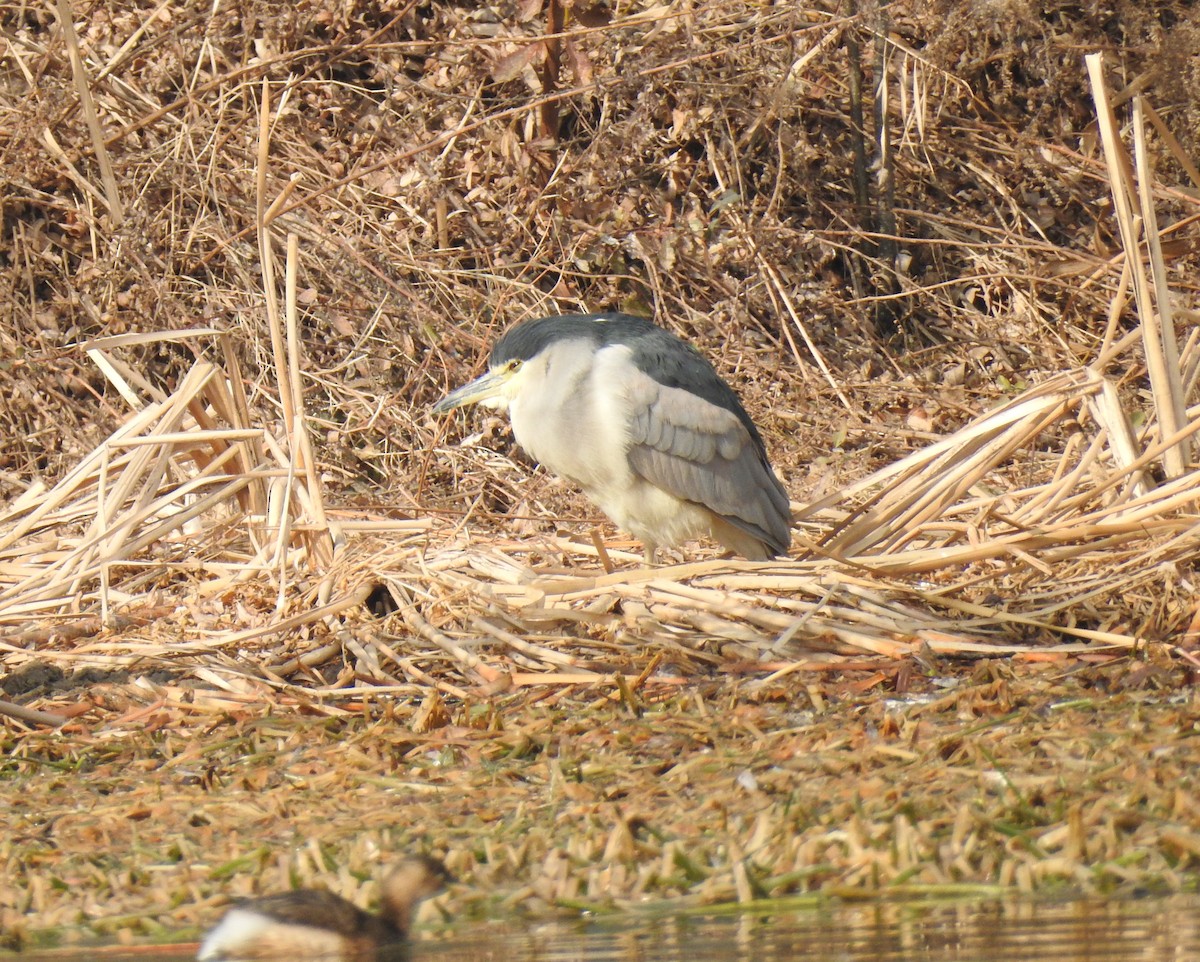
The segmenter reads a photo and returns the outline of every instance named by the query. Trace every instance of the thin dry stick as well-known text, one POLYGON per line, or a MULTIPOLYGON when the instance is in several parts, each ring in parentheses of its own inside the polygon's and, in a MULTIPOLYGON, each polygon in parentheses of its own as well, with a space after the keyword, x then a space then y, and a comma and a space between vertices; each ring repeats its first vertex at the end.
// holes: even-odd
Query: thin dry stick
POLYGON ((1156 110, 1149 103, 1142 103, 1141 108, 1167 146, 1173 158, 1189 176, 1195 188, 1200 188, 1200 170, 1172 132, 1165 124, 1156 110))
POLYGON ((123 208, 117 183, 105 143, 99 119, 91 93, 68 0, 57 0, 58 16, 68 51, 75 83, 101 172, 101 176, 105 189, 105 199, 114 227, 120 226, 124 218, 123 208))
POLYGON ((57 714, 31 709, 6 701, 0 700, 0 714, 31 724, 54 728, 61 727, 71 721, 68 717, 57 714))

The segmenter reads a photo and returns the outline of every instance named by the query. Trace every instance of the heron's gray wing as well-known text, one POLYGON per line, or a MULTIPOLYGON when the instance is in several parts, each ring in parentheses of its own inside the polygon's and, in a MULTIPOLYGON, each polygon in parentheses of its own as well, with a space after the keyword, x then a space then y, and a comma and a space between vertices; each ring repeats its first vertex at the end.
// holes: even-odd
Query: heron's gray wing
POLYGON ((666 387, 639 370, 629 389, 629 460, 634 470, 648 481, 682 499, 699 503, 741 530, 761 540, 774 555, 786 554, 790 540, 788 496, 766 460, 765 452, 736 413, 681 388, 666 387))

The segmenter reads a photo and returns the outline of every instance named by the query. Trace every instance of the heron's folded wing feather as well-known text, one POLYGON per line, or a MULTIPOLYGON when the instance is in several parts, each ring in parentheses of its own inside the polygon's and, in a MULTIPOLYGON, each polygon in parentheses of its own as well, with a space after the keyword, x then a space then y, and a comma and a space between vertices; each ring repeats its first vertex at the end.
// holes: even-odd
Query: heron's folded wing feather
POLYGON ((629 458, 633 469, 650 482, 680 498, 700 504, 768 544, 777 553, 785 553, 789 539, 789 508, 787 495, 766 462, 762 452, 736 414, 685 390, 664 386, 642 373, 630 393, 629 458))

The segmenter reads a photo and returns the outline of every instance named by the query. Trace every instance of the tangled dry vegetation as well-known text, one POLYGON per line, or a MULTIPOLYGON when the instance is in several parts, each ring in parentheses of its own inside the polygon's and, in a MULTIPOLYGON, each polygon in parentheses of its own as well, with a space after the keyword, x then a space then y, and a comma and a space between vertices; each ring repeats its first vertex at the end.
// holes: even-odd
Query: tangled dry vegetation
POLYGON ((2 791, 16 824, 0 838, 0 921, 10 945, 51 926, 158 932, 203 924, 228 895, 316 880, 366 901, 377 861, 399 847, 437 850, 466 881, 429 910, 435 915, 751 899, 800 893, 1194 886, 1200 846, 1194 697, 1200 340, 1196 335, 1200 15, 1187 4, 899 3, 854 14, 839 4, 513 3, 75 4, 71 29, 59 6, 2 5, 0 336, 0 661, 4 674, 2 791), (603 553, 588 534, 597 512, 516 454, 502 420, 432 418, 428 404, 475 372, 495 332, 528 316, 610 308, 651 315, 701 347, 743 395, 797 504, 793 559, 756 566, 689 551, 691 562, 643 571, 634 545, 605 528, 603 553))

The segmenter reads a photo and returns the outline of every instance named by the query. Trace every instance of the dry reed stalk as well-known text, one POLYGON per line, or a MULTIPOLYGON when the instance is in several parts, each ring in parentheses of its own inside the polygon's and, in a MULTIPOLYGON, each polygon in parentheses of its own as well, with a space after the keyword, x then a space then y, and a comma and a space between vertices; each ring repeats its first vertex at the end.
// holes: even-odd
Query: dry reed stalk
MULTIPOLYGON (((1154 296, 1154 310, 1143 322, 1147 344, 1147 359, 1162 436, 1177 435, 1185 420, 1186 400, 1183 391, 1183 376, 1180 367, 1180 351, 1174 320, 1153 193, 1154 174, 1148 156, 1141 95, 1134 98, 1133 125, 1139 206, 1151 282, 1149 286, 1154 296)), ((1187 436, 1164 451, 1164 465, 1169 477, 1177 477, 1185 471, 1191 460, 1191 445, 1187 436)))
MULTIPOLYGON (((1134 186, 1133 168, 1119 138, 1116 119, 1108 100, 1103 71, 1103 58, 1099 53, 1085 57, 1096 106, 1116 215, 1127 263, 1133 266, 1131 276, 1145 345, 1147 362, 1158 405, 1158 414, 1165 433, 1175 433, 1182 420, 1183 403, 1178 367, 1178 347, 1170 317, 1152 200, 1148 192, 1152 174, 1145 167, 1144 129, 1139 112, 1135 117, 1135 138, 1140 143, 1138 187, 1134 186), (1144 270, 1148 258, 1155 281, 1153 285, 1144 270), (1143 236, 1148 240, 1147 257, 1143 257, 1141 243, 1143 236), (1135 220, 1134 210, 1140 211, 1140 218, 1135 220)), ((1176 477, 1184 471, 1188 452, 1185 446, 1179 450, 1170 449, 1165 453, 1164 466, 1169 476, 1176 477)))

